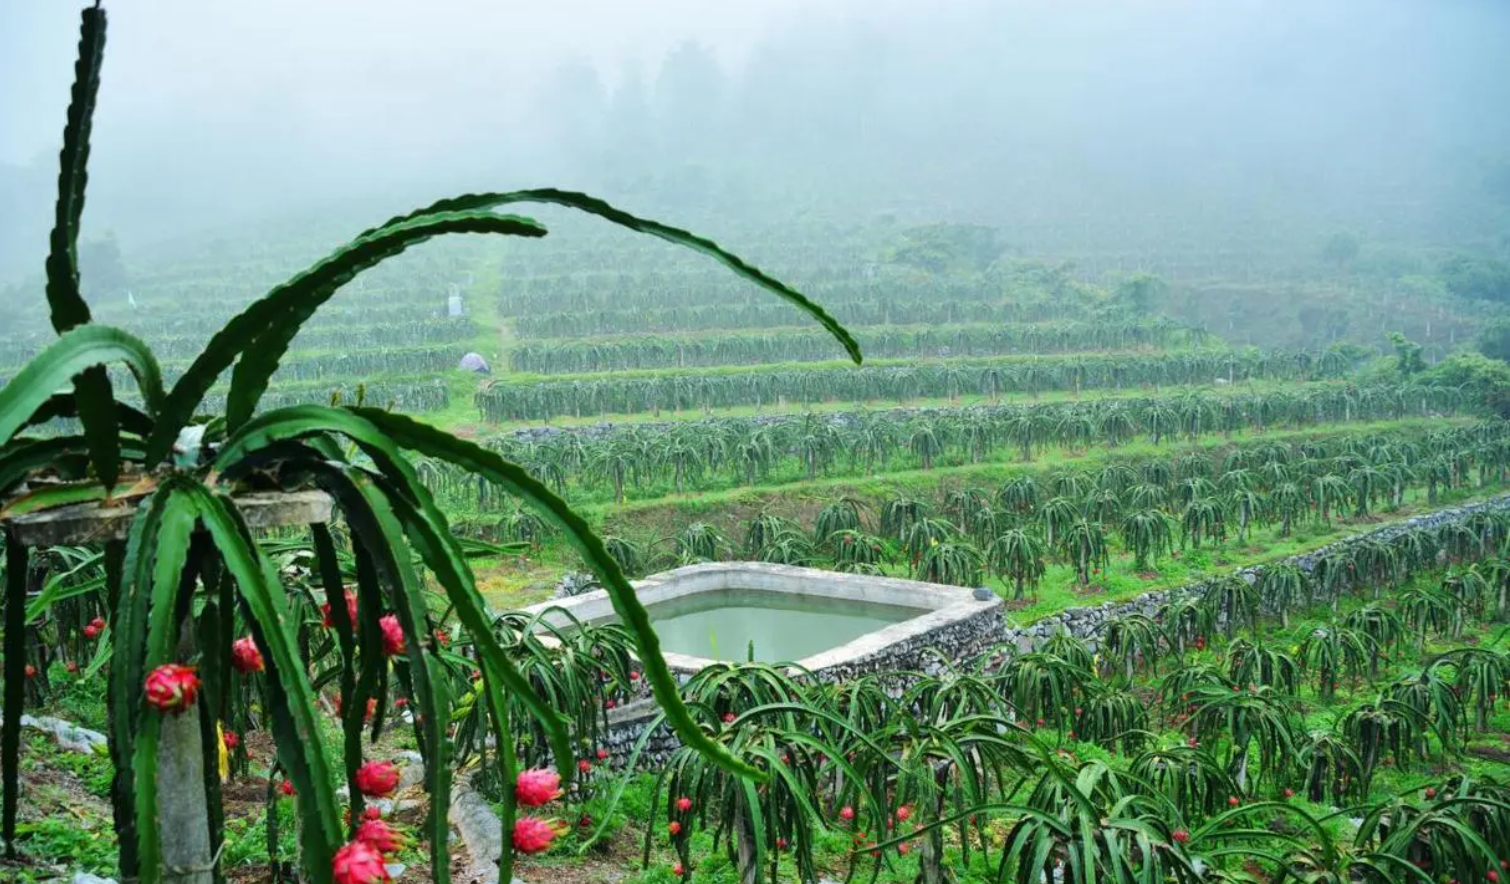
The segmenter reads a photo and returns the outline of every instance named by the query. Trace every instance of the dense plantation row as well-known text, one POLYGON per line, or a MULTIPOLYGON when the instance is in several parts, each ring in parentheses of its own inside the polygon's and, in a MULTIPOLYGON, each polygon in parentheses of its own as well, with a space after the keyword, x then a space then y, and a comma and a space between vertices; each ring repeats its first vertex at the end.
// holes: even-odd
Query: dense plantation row
MULTIPOLYGON (((263 411, 303 404, 360 404, 399 412, 419 414, 444 410, 451 404, 450 389, 442 380, 421 377, 409 379, 380 379, 368 382, 348 378, 338 381, 323 381, 300 383, 286 382, 276 383, 263 398, 259 407, 263 411)), ((206 394, 203 400, 207 408, 224 409, 226 401, 226 393, 216 390, 206 394)))
MULTIPOLYGON (((395 375, 410 379, 417 379, 428 375, 431 382, 457 366, 462 350, 456 346, 436 345, 413 347, 392 347, 385 349, 332 350, 323 352, 303 351, 282 360, 274 377, 279 384, 326 380, 339 381, 345 386, 354 386, 365 379, 369 383, 374 379, 385 380, 395 375)), ((161 372, 166 383, 175 383, 191 365, 190 361, 165 360, 161 372)), ((126 382, 130 372, 118 370, 111 373, 117 383, 126 382)))
POLYGON ((1143 438, 1154 445, 1230 434, 1461 413, 1467 404, 1456 390, 1435 387, 1314 385, 1262 393, 1182 390, 1162 396, 901 411, 888 410, 723 419, 658 426, 627 424, 591 434, 565 431, 546 437, 502 436, 490 444, 559 490, 611 488, 617 501, 651 483, 682 489, 773 481, 790 469, 807 478, 929 468, 937 464, 972 463, 1015 457, 1025 462, 1052 447, 1081 452, 1096 442, 1114 448, 1143 438))
MULTIPOLYGON (((1495 423, 1426 434, 1369 433, 1287 442, 1260 440, 1215 451, 1201 450, 1117 458, 1091 469, 1069 466, 1020 470, 995 486, 965 483, 922 497, 832 500, 806 525, 772 511, 761 511, 734 534, 701 520, 666 538, 611 537, 608 548, 628 574, 643 574, 697 561, 733 558, 876 574, 897 572, 933 582, 975 586, 994 576, 1019 599, 1057 562, 1064 580, 1083 586, 1110 580, 1114 553, 1129 574, 1144 574, 1181 555, 1233 539, 1239 547, 1281 545, 1303 528, 1330 529, 1335 519, 1363 521, 1412 503, 1435 507, 1443 496, 1503 488, 1510 463, 1510 426, 1495 423)), ((480 533, 495 539, 538 543, 547 536, 545 523, 527 511, 504 504, 505 515, 480 533)), ((467 490, 455 481, 435 489, 442 500, 465 497, 467 490)))
POLYGON ((715 371, 658 371, 635 374, 563 376, 538 381, 514 380, 494 382, 473 397, 481 419, 495 423, 511 420, 689 410, 835 402, 862 403, 970 396, 997 398, 1008 393, 1037 394, 1060 391, 1144 389, 1164 386, 1261 381, 1305 381, 1338 377, 1348 365, 1334 350, 1320 355, 1221 351, 1191 351, 1166 354, 1096 353, 980 359, 906 360, 857 368, 841 363, 795 368, 779 365, 732 367, 715 371))
MULTIPOLYGON (((516 333, 525 338, 545 338, 614 335, 630 331, 662 333, 791 327, 803 322, 800 314, 787 305, 757 302, 737 304, 654 308, 610 308, 596 311, 523 314, 512 319, 516 333)), ((842 323, 851 327, 914 325, 1005 324, 1063 319, 1063 311, 1051 309, 1033 310, 1016 303, 933 301, 906 296, 893 299, 868 299, 836 305, 829 311, 842 323)))
MULTIPOLYGON (((1003 305, 1018 312, 1015 321, 1027 322, 1061 318, 1079 306, 1061 296, 1075 285, 1063 271, 1027 261, 986 278, 971 276, 950 277, 891 268, 843 266, 827 255, 823 263, 810 264, 802 286, 804 293, 828 307, 870 300, 892 302, 903 299, 962 302, 975 301, 1007 302, 1003 305)), ((590 312, 635 307, 645 309, 736 305, 767 302, 758 288, 705 265, 674 273, 662 271, 525 276, 510 280, 499 294, 499 311, 506 316, 521 316, 552 312, 590 312)))
MULTIPOLYGON (((277 381, 266 394, 261 403, 262 411, 304 404, 362 404, 408 413, 429 413, 446 409, 451 403, 450 389, 444 381, 433 377, 378 377, 369 381, 358 380, 349 376, 333 377, 325 380, 277 381)), ((205 394, 203 401, 207 407, 220 409, 225 407, 228 387, 221 383, 205 394)), ((122 392, 122 399, 139 406, 139 400, 129 381, 118 387, 122 392)))
MULTIPOLYGON (((479 328, 469 319, 437 319, 421 319, 370 326, 354 325, 314 326, 300 333, 288 362, 333 352, 380 356, 389 352, 453 344, 447 349, 458 358, 465 350, 461 343, 476 337, 479 328)), ((185 360, 194 357, 207 342, 207 336, 173 334, 151 339, 154 346, 167 360, 185 360)), ((5 342, 3 352, 7 360, 14 359, 16 365, 33 356, 48 344, 45 333, 39 331, 10 338, 5 342)))
MULTIPOLYGON (((758 333, 612 338, 569 338, 533 341, 512 347, 509 353, 510 368, 517 372, 549 374, 698 366, 743 365, 780 362, 833 360, 843 353, 827 333, 794 328, 758 333)), ((1207 336, 1170 320, 1097 321, 1066 321, 1024 324, 866 328, 854 334, 868 359, 927 358, 950 356, 987 356, 1020 353, 1064 353, 1094 350, 1168 349, 1201 344, 1207 336)))
MULTIPOLYGON (((334 391, 343 390, 349 399, 363 382, 376 394, 372 400, 422 412, 445 407, 445 399, 430 390, 454 369, 481 330, 471 318, 447 316, 448 283, 465 279, 452 256, 417 253, 395 266, 362 276, 323 305, 294 339, 273 384, 280 403, 329 402, 334 391), (321 382, 318 389, 300 389, 300 383, 321 382)), ((90 296, 97 317, 142 338, 164 362, 165 376, 174 381, 227 319, 244 308, 265 281, 268 285, 289 268, 282 259, 249 259, 234 268, 195 272, 193 263, 164 262, 144 268, 127 268, 108 291, 90 296)), ((8 376, 57 338, 42 314, 28 314, 0 333, 0 376, 8 376)))

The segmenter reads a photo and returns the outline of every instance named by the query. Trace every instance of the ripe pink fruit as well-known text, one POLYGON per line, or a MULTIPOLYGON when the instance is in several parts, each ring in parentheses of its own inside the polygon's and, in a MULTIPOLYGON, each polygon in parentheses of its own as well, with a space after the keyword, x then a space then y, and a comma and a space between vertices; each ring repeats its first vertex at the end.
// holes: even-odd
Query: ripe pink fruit
POLYGON ((585 759, 578 761, 579 773, 585 775, 591 772, 592 768, 591 762, 585 759))
POLYGON ((677 810, 683 813, 689 812, 692 808, 693 804, 692 800, 688 797, 679 797, 676 803, 677 810))
POLYGON ((392 854, 398 852, 407 844, 407 840, 395 827, 380 819, 370 819, 363 822, 358 828, 355 836, 357 840, 365 843, 382 854, 392 854))
POLYGON ((385 797, 392 794, 398 787, 400 776, 398 768, 390 761, 372 761, 364 764, 356 771, 355 782, 358 789, 367 797, 385 797))
MULTIPOLYGON (((364 719, 369 722, 374 716, 376 709, 376 697, 368 697, 366 704, 364 719)), ((343 697, 338 695, 335 699, 334 704, 335 711, 338 715, 342 713, 344 706, 343 697)), ((419 722, 422 723, 422 718, 419 722)))
POLYGON ((1039 717, 1036 721, 1036 726, 1041 728, 1045 726, 1045 719, 1039 717))
POLYGON ((338 849, 333 859, 333 877, 337 884, 376 884, 390 880, 381 854, 375 848, 359 839, 348 843, 338 849))
POLYGON ((24 669, 24 674, 27 679, 30 679, 35 677, 37 671, 34 665, 27 663, 24 669))
POLYGON ((679 835, 682 830, 682 826, 680 822, 676 821, 673 821, 668 824, 668 832, 672 837, 679 835))
POLYGON ((535 854, 547 850, 556 837, 563 834, 562 830, 556 825, 534 817, 521 817, 516 821, 512 835, 513 846, 519 852, 525 854, 535 854))
POLYGON ((1486 879, 1492 884, 1496 884, 1499 880, 1499 876, 1498 872, 1494 870, 1491 870, 1486 873, 1486 879))
POLYGON ((1240 803, 1240 799, 1235 796, 1231 796, 1228 800, 1229 806, 1233 807, 1237 807, 1240 803))
POLYGON ((596 756, 599 761, 606 761, 610 757, 610 753, 605 749, 601 748, 597 750, 596 756))
POLYGON ((910 844, 905 842, 899 844, 897 849, 900 855, 907 855, 910 850, 910 844))
POLYGON ((145 680, 146 703, 161 712, 171 714, 181 713, 195 702, 200 683, 193 667, 170 663, 161 665, 148 674, 145 680))
POLYGON ((1295 794, 1293 788, 1286 788, 1283 793, 1286 799, 1292 798, 1295 794))
POLYGON ((675 862, 671 868, 671 873, 674 877, 681 878, 684 874, 684 868, 681 862, 675 862))
POLYGON ((70 674, 76 674, 79 669, 78 664, 74 661, 67 661, 65 665, 65 670, 70 674))
POLYGON ((390 657, 399 655, 405 652, 406 648, 405 638, 400 624, 396 615, 384 615, 379 622, 382 638, 383 654, 390 657))
POLYGON ((787 848, 788 844, 787 840, 784 838, 776 838, 776 846, 778 850, 784 850, 787 848))
POLYGON ((295 788, 291 782, 287 780, 284 780, 279 783, 279 788, 281 793, 286 796, 292 796, 296 794, 295 788))
POLYGON ((560 786, 560 776, 552 769, 530 769, 520 771, 516 779, 515 796, 519 804, 528 807, 538 807, 558 798, 564 793, 560 786))
POLYGON ((1187 745, 1192 748, 1198 747, 1199 743, 1198 739, 1195 737, 1191 737, 1187 739, 1187 745))
POLYGON ((1432 787, 1427 787, 1424 791, 1424 797, 1428 800, 1432 800, 1436 798, 1437 794, 1437 790, 1432 787))
POLYGON ((726 712, 722 717, 723 723, 733 723, 736 719, 735 713, 730 712, 726 712))
POLYGON ((239 672, 245 674, 263 671, 265 667, 264 661, 260 651, 251 637, 247 636, 233 641, 231 648, 231 664, 239 672))
POLYGON ((909 806, 905 805, 901 805, 896 810, 895 815, 897 820, 903 822, 907 821, 910 817, 912 812, 909 806))
POLYGON ((225 731, 222 736, 223 744, 228 751, 237 749, 240 741, 238 734, 233 731, 225 731))
POLYGON ((855 816, 855 812, 851 806, 845 806, 840 810, 839 815, 842 820, 847 821, 852 821, 855 816))
POLYGON ((434 636, 438 643, 443 647, 448 646, 450 638, 448 632, 443 629, 437 629, 434 634, 434 636))
POLYGON ((364 809, 362 816, 364 820, 376 820, 381 818, 381 810, 375 806, 369 806, 364 809))
POLYGON ((1173 840, 1181 844, 1184 844, 1188 842, 1190 838, 1189 832, 1180 828, 1172 833, 1173 840))
POLYGON ((91 622, 84 627, 82 631, 83 635, 86 639, 95 639, 99 634, 101 629, 91 622))
MULTIPOLYGON (((356 594, 350 590, 346 590, 344 594, 349 620, 354 626, 357 620, 358 607, 356 594)), ((321 604, 322 618, 322 624, 326 629, 334 626, 331 616, 331 609, 329 603, 321 604)))

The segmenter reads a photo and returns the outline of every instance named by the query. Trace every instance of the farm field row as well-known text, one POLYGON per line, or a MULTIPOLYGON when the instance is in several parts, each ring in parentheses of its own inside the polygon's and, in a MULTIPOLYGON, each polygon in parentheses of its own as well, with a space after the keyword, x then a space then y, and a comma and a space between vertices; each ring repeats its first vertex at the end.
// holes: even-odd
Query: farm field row
POLYGON ((718 408, 841 400, 856 404, 888 399, 899 404, 918 398, 957 397, 971 393, 993 398, 1012 393, 1037 394, 1054 390, 1127 389, 1157 390, 1163 387, 1202 384, 1229 386, 1234 382, 1263 381, 1302 382, 1339 376, 1342 367, 1315 362, 1304 356, 1241 359, 1227 354, 1193 352, 1162 355, 1132 354, 1008 357, 988 359, 884 360, 858 367, 843 362, 635 372, 543 377, 532 382, 518 377, 484 386, 473 398, 481 418, 487 422, 555 417, 718 408))
MULTIPOLYGON (((1024 586, 1041 588, 1027 611, 1039 615, 1103 595, 1113 597, 1189 582, 1199 576, 1319 546, 1374 523, 1496 493, 1505 487, 1503 431, 1495 425, 1463 424, 1444 431, 1440 424, 1404 423, 1267 434, 1195 445, 1139 446, 1078 456, 1060 452, 1034 464, 1004 462, 766 485, 583 508, 628 573, 641 574, 703 559, 752 559, 930 579, 937 582, 993 586, 1020 601, 1024 586)), ((537 582, 572 567, 573 556, 527 511, 505 506, 498 512, 457 517, 457 528, 496 540, 524 541, 536 547, 523 561, 488 569, 495 601, 514 605, 513 591, 530 600, 550 586, 537 582)), ((478 511, 452 499, 455 512, 478 511)))

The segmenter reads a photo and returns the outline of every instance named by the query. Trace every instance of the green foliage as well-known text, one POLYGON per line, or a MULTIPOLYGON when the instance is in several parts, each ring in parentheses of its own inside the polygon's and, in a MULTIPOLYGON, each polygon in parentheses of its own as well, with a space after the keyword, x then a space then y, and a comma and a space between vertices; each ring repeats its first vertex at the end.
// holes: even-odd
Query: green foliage
POLYGON ((1168 285, 1156 275, 1140 273, 1132 276, 1120 283, 1115 292, 1115 302, 1127 315, 1135 317, 1145 316, 1153 312, 1155 303, 1167 295, 1168 285))
POLYGON ((1475 346, 1479 352, 1490 358, 1505 362, 1510 362, 1510 319, 1496 319, 1484 323, 1475 338, 1475 346))
POLYGON ((1348 232, 1338 232, 1330 236, 1323 245, 1321 256, 1324 261, 1339 268, 1345 267, 1352 264, 1358 255, 1360 248, 1357 238, 1348 232))
POLYGON ((940 223, 901 231, 899 244, 892 248, 886 258, 891 262, 942 274, 952 271, 982 272, 1003 253, 1004 247, 995 228, 977 225, 949 223, 940 223))
POLYGON ((1440 272, 1449 291, 1458 297, 1499 302, 1510 302, 1510 265, 1493 258, 1463 254, 1457 254, 1443 261, 1440 272))
POLYGON ((1403 378, 1408 378, 1421 372, 1426 368, 1422 356, 1422 345, 1410 341, 1398 332, 1390 332, 1388 338, 1396 356, 1395 370, 1403 378))

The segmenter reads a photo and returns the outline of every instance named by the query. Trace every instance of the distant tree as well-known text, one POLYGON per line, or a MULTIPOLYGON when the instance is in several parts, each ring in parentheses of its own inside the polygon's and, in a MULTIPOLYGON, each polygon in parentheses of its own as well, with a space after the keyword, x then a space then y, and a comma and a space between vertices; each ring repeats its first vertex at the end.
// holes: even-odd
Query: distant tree
POLYGON ((1482 403, 1491 412, 1502 418, 1510 418, 1510 364, 1472 351, 1452 353, 1435 366, 1420 374, 1419 380, 1424 383, 1461 389, 1482 403))
POLYGON ((1475 346, 1479 352, 1490 358, 1510 362, 1510 320, 1500 319, 1486 323, 1481 329, 1475 340, 1475 346))
POLYGON ((97 296, 118 294, 125 291, 130 281, 121 258, 121 253, 113 232, 99 239, 81 242, 78 247, 78 259, 81 275, 90 278, 90 295, 97 296))
POLYGON ((584 58, 572 58, 556 66, 546 78, 538 98, 542 108, 541 118, 549 121, 548 135, 557 154, 582 162, 592 162, 604 142, 603 124, 607 114, 607 95, 597 68, 584 58))
POLYGON ((1324 244, 1322 251, 1323 260, 1339 269, 1343 269, 1351 265, 1357 257, 1360 248, 1358 240, 1352 234, 1345 232, 1339 232, 1331 235, 1324 244))
POLYGON ((607 137, 609 148, 603 161, 610 166, 606 171, 633 176, 641 173, 653 150, 652 135, 652 114, 650 94, 640 67, 627 61, 620 69, 618 80, 607 105, 607 137))
POLYGON ((1399 332, 1390 332, 1388 338, 1396 354, 1396 369, 1402 377, 1410 377, 1422 371, 1426 368, 1422 355, 1422 346, 1409 340, 1399 332))
POLYGON ((1447 259, 1442 263, 1440 272, 1448 291, 1459 297, 1504 302, 1510 302, 1510 265, 1498 260, 1459 254, 1447 259))
POLYGON ((673 48, 663 61, 655 83, 654 100, 656 114, 663 137, 683 152, 690 151, 695 155, 702 150, 714 147, 715 135, 719 132, 723 121, 726 98, 726 77, 711 49, 696 41, 686 41, 673 48))
POLYGON ((1145 316, 1153 313, 1155 300, 1163 295, 1167 290, 1168 286, 1160 277, 1146 273, 1138 273, 1121 282, 1116 290, 1115 301, 1125 312, 1133 316, 1145 316))
POLYGON ((910 228, 901 232, 901 242, 892 249, 888 257, 890 262, 916 267, 936 273, 946 273, 954 271, 983 272, 1003 253, 1004 247, 995 228, 981 225, 941 223, 910 228))

